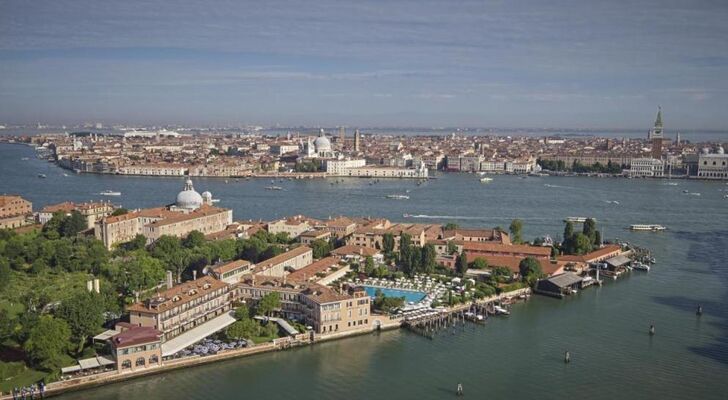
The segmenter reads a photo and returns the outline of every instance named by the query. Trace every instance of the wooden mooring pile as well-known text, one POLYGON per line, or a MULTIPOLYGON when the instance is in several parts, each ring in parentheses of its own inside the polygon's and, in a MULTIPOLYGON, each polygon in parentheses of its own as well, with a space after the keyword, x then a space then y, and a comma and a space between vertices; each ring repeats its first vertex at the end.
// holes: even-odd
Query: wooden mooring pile
POLYGON ((484 324, 489 317, 497 314, 495 307, 496 302, 489 302, 485 303, 473 303, 467 306, 446 310, 433 310, 423 315, 415 315, 410 317, 406 317, 403 325, 411 331, 428 338, 432 340, 437 333, 451 329, 464 328, 467 322, 484 324))

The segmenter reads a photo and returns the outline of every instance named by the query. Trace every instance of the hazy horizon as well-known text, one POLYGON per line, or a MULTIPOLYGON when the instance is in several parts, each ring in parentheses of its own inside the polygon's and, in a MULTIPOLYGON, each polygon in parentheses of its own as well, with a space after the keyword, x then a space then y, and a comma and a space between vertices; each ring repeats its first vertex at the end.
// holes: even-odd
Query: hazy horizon
POLYGON ((728 106, 728 3, 709 1, 682 2, 653 0, 594 2, 572 0, 542 1, 361 1, 353 3, 325 0, 307 4, 291 1, 197 3, 189 1, 167 2, 19 1, 0 1, 0 123, 15 124, 33 123, 74 124, 90 122, 138 124, 227 125, 248 124, 298 126, 422 127, 503 127, 507 129, 561 129, 648 130, 652 125, 658 105, 662 105, 666 130, 726 130, 724 114, 728 106))

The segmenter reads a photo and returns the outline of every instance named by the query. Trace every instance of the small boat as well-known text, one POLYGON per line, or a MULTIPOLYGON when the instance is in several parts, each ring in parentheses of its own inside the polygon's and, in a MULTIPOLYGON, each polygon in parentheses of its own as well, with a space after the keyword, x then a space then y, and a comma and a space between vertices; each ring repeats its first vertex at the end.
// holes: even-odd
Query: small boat
POLYGON ((660 231, 664 231, 667 229, 665 226, 654 224, 632 224, 634 225, 630 225, 630 230, 635 231, 651 231, 655 232, 660 231))
POLYGON ((106 190, 101 192, 98 194, 105 196, 120 196, 121 194, 121 192, 108 190, 106 190))
POLYGON ((664 183, 664 185, 673 186, 678 186, 678 183, 676 182, 666 182, 668 183, 664 183))
POLYGON ((66 173, 63 173, 64 178, 65 177, 66 177, 70 176, 66 173))
POLYGON ((697 192, 690 192, 689 195, 696 196, 701 196, 701 193, 697 192))
POLYGON ((493 178, 487 177, 480 178, 480 180, 481 183, 485 183, 493 181, 493 178))
POLYGON ((39 178, 46 178, 48 177, 44 174, 41 173, 37 175, 39 178))
POLYGON ((220 199, 212 199, 212 201, 211 199, 212 203, 216 203, 220 202, 220 199))
POLYGON ((633 263, 632 264, 632 268, 633 270, 650 271, 650 266, 639 262, 635 262, 633 263))
POLYGON ((403 218, 409 218, 413 216, 410 214, 405 213, 404 215, 403 213, 403 218))
POLYGON ((268 186, 264 188, 267 190, 283 190, 283 188, 279 186, 268 186))
POLYGON ((681 192, 686 194, 690 192, 687 190, 684 190, 681 192))
POLYGON ((392 194, 388 195, 385 197, 389 199, 406 200, 410 198, 410 197, 406 195, 392 194))
POLYGON ((503 315, 510 315, 510 312, 506 309, 495 304, 494 309, 496 313, 496 314, 503 315))
POLYGON ((29 159, 29 157, 22 157, 21 160, 24 161, 28 161, 29 159))

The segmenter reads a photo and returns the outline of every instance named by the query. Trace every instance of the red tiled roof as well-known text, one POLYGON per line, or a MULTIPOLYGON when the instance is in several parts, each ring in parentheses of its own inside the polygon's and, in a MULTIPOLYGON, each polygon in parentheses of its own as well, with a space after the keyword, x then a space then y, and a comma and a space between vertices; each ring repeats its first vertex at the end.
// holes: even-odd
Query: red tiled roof
POLYGON ((292 280, 303 280, 307 278, 310 278, 320 272, 325 271, 334 266, 339 266, 339 259, 335 257, 327 257, 312 263, 302 268, 287 275, 287 279, 292 280))
POLYGON ((118 334, 111 337, 111 343, 116 348, 124 348, 148 343, 159 342, 162 334, 161 332, 151 327, 144 327, 134 326, 118 334))

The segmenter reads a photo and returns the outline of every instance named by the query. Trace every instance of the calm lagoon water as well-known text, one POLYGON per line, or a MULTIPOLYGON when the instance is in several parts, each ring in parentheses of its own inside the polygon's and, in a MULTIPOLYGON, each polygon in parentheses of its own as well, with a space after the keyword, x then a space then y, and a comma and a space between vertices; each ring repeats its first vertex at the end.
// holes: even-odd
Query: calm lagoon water
MULTIPOLYGON (((484 185, 472 174, 446 174, 417 187, 414 182, 394 180, 371 185, 364 179, 348 179, 333 185, 327 180, 282 182, 283 191, 267 191, 268 180, 247 180, 195 179, 197 191, 210 190, 223 207, 233 208, 235 219, 266 219, 300 213, 322 218, 341 214, 381 216, 396 221, 458 223, 464 226, 507 226, 514 217, 523 219, 526 238, 549 234, 558 240, 566 216, 594 216, 605 237, 630 241, 653 249, 658 263, 649 273, 633 272, 630 276, 563 300, 535 296, 527 303, 514 306, 512 315, 428 340, 403 330, 384 332, 307 347, 183 370, 65 395, 61 399, 227 399, 236 398, 317 400, 328 399, 439 399, 453 397, 456 384, 461 381, 469 397, 500 399, 552 399, 575 398, 606 399, 723 399, 728 391, 728 204, 728 186, 721 182, 679 181, 677 186, 665 185, 663 181, 556 177, 520 179, 503 175, 484 185), (670 230, 660 233, 631 233, 626 226, 638 223, 663 224, 670 230), (410 189, 410 201, 387 200, 384 196, 410 189), (571 351, 571 364, 563 364, 563 351, 571 351), (696 304, 704 305, 703 317, 695 315, 696 304), (649 324, 657 326, 654 338, 647 335, 649 324), (701 196, 682 195, 681 191, 700 192, 701 196), (421 218, 403 218, 403 214, 417 215, 421 218)), ((181 179, 75 175, 38 159, 20 160, 34 154, 29 147, 0 144, 0 192, 19 193, 33 201, 35 208, 67 200, 103 199, 98 193, 109 188, 124 193, 114 200, 129 208, 155 206, 173 201, 183 183, 181 179), (36 178, 37 173, 46 173, 47 179, 36 178)))

